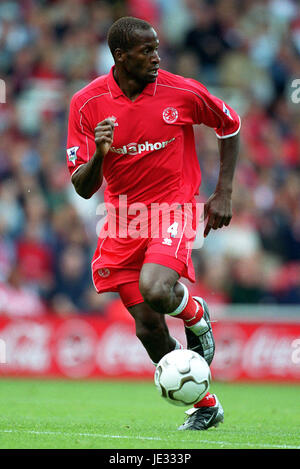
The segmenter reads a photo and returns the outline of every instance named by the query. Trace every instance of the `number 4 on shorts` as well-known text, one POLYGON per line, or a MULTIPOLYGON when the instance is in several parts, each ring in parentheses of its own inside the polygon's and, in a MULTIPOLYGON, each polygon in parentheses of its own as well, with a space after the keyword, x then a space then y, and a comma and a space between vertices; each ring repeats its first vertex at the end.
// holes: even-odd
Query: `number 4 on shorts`
POLYGON ((170 225, 167 231, 167 233, 170 233, 170 236, 174 238, 174 236, 175 238, 178 232, 178 222, 174 222, 174 223, 170 225))

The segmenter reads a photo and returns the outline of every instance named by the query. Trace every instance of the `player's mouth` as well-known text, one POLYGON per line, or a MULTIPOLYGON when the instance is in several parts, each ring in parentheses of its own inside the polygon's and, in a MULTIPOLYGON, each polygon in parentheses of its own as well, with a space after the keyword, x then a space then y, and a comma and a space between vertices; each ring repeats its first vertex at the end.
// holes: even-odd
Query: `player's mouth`
POLYGON ((154 68, 148 71, 149 74, 155 77, 159 76, 158 75, 158 73, 159 67, 155 67, 157 68, 154 68))

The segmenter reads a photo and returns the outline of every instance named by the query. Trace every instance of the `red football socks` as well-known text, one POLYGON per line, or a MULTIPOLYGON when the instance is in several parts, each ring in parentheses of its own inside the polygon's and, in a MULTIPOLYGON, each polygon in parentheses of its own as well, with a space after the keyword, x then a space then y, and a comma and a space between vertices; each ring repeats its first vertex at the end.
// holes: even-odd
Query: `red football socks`
POLYGON ((194 404, 195 409, 196 408, 203 407, 209 407, 214 406, 216 405, 216 401, 215 396, 207 392, 207 393, 198 403, 194 404))
POLYGON ((181 303, 174 312, 170 313, 170 315, 183 320, 186 327, 190 327, 194 325, 199 322, 203 315, 203 309, 201 305, 196 301, 193 298, 189 293, 187 287, 181 283, 184 289, 184 293, 183 298, 181 303))

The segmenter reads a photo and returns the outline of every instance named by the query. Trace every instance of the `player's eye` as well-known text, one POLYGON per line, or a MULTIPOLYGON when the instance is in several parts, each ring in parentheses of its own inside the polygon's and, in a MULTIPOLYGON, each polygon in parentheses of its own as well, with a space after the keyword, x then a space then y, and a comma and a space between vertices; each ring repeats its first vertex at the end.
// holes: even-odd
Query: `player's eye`
POLYGON ((154 52, 158 53, 157 52, 158 50, 158 46, 154 48, 148 48, 144 49, 143 54, 145 55, 152 54, 154 52))

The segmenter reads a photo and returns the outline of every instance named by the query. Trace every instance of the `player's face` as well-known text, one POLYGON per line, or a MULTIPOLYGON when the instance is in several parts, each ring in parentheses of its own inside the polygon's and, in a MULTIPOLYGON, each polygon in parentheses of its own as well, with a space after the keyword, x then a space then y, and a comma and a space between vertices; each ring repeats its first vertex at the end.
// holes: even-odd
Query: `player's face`
POLYGON ((160 60, 158 53, 159 40, 155 31, 152 28, 148 30, 140 30, 136 32, 136 44, 129 50, 125 52, 123 65, 127 72, 127 74, 137 81, 144 83, 149 83, 154 82, 157 78, 160 60))

